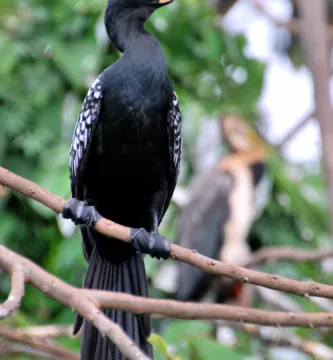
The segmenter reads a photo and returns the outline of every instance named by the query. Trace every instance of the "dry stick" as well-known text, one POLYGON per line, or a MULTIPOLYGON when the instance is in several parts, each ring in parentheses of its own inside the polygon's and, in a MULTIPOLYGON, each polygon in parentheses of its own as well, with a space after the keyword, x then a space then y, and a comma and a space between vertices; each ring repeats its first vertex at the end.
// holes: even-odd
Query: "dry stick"
POLYGON ((285 246, 279 247, 266 247, 257 251, 252 255, 250 259, 243 267, 252 267, 266 261, 272 262, 278 260, 308 261, 312 262, 316 262, 322 260, 333 257, 333 250, 324 250, 304 249, 296 248, 285 246))
POLYGON ((15 266, 11 274, 11 291, 8 297, 7 301, 0 305, 0 320, 10 315, 15 310, 20 307, 21 300, 24 295, 25 278, 25 274, 23 268, 22 270, 19 266, 15 266))
POLYGON ((276 146, 276 147, 278 150, 282 150, 294 137, 297 134, 308 124, 310 120, 316 116, 316 112, 314 111, 307 115, 301 120, 290 130, 288 132, 284 137, 276 146))
POLYGON ((333 159, 332 155, 333 151, 333 111, 331 106, 329 88, 330 72, 330 56, 328 36, 326 29, 327 25, 325 17, 326 11, 326 0, 298 0, 298 6, 303 19, 302 24, 303 37, 306 53, 306 60, 313 76, 314 94, 316 106, 316 113, 320 127, 322 143, 323 160, 327 184, 328 202, 331 230, 333 234, 333 159))
MULTIPOLYGON (((301 20, 294 18, 290 20, 286 21, 282 20, 278 18, 268 11, 266 9, 264 5, 262 0, 251 0, 252 3, 257 10, 262 14, 272 21, 276 26, 285 28, 288 31, 294 34, 299 36, 302 35, 302 28, 303 24, 302 20, 301 20)), ((327 25, 324 29, 326 33, 328 38, 333 41, 333 28, 331 25, 327 25)))
POLYGON ((0 267, 8 272, 18 264, 24 268, 27 281, 40 290, 47 296, 56 300, 79 313, 94 324, 102 334, 108 335, 115 344, 128 359, 148 359, 122 331, 118 325, 114 324, 102 314, 100 308, 110 308, 125 311, 129 311, 139 314, 160 314, 170 317, 186 319, 217 319, 241 322, 246 322, 263 325, 282 326, 294 327, 299 326, 306 327, 333 326, 333 313, 307 313, 275 312, 224 305, 214 304, 188 303, 171 300, 153 299, 115 292, 80 289, 70 286, 41 268, 32 262, 0 245, 0 267))
POLYGON ((44 293, 45 295, 54 299, 77 312, 82 316, 87 319, 99 330, 102 335, 107 335, 111 340, 115 344, 125 357, 131 360, 147 360, 149 359, 127 336, 119 326, 102 314, 96 303, 95 299, 88 295, 85 297, 81 290, 75 288, 63 282, 54 276, 48 273, 32 262, 7 249, 3 246, 0 246, 0 267, 10 274, 18 266, 22 269, 24 269, 26 281, 44 293))
MULTIPOLYGON (((50 192, 44 188, 5 169, 0 166, 0 184, 12 189, 43 204, 44 205, 57 213, 61 213, 66 203, 66 200, 50 192)), ((105 235, 114 237, 123 241, 129 241, 130 237, 130 230, 129 228, 115 223, 109 220, 103 218, 95 225, 94 229, 105 235)))
MULTIPOLYGON (((333 299, 333 287, 315 282, 301 282, 274 275, 243 268, 242 267, 217 261, 199 254, 194 250, 190 250, 182 247, 175 244, 171 244, 171 258, 187 263, 205 272, 230 278, 242 282, 249 283, 306 297, 310 296, 316 296, 333 299)), ((53 194, 36 184, 12 173, 5 169, 0 167, 0 183, 40 202, 58 213, 61 212, 66 201, 58 196, 53 194)), ((130 229, 109 220, 103 218, 96 224, 95 229, 108 236, 127 242, 129 241, 130 229)))
POLYGON ((51 354, 34 348, 31 346, 24 344, 16 343, 12 343, 5 341, 4 342, 0 342, 0 358, 1 358, 5 357, 6 359, 11 355, 28 355, 34 359, 53 360, 63 360, 63 358, 51 354))
POLYGON ((68 337, 75 337, 72 333, 73 329, 73 325, 54 324, 56 325, 44 325, 28 327, 16 329, 11 329, 16 334, 24 336, 31 337, 38 339, 47 339, 59 337, 63 336, 68 337))
POLYGON ((35 340, 35 339, 27 337, 28 336, 18 334, 10 328, 0 328, 0 338, 4 338, 12 342, 16 342, 28 344, 30 346, 41 351, 51 354, 65 360, 78 360, 80 359, 78 355, 74 353, 62 348, 57 344, 53 344, 35 340))
POLYGON ((274 345, 283 346, 287 346, 295 348, 302 352, 314 357, 319 360, 333 360, 333 349, 326 345, 321 343, 316 342, 303 339, 294 335, 281 333, 281 330, 277 329, 258 326, 246 324, 240 326, 240 328, 247 333, 253 336, 257 337, 266 342, 274 345))

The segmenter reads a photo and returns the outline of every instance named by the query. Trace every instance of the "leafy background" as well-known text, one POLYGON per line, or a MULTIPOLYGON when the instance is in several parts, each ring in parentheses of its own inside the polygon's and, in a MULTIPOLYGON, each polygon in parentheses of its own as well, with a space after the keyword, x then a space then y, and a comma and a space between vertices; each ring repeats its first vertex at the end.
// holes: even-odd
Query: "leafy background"
MULTIPOLYGON (((65 198, 70 196, 68 174, 68 153, 75 121, 88 86, 102 70, 120 56, 106 37, 103 22, 104 0, 62 0, 52 1, 30 0, 0 0, 0 165, 30 179, 65 198)), ((234 111, 243 116, 251 123, 261 117, 256 108, 263 84, 265 65, 245 55, 246 39, 242 36, 229 34, 220 27, 217 15, 207 2, 190 0, 177 0, 173 5, 157 10, 146 27, 156 34, 163 46, 168 60, 170 77, 178 94, 184 116, 184 153, 180 182, 184 187, 191 181, 196 170, 196 162, 193 158, 193 150, 199 139, 204 118, 213 118, 218 114, 234 111), (246 73, 246 80, 239 81, 233 74, 240 70, 246 73)), ((254 224, 250 235, 263 245, 288 245, 306 248, 329 247, 328 224, 326 213, 325 192, 320 171, 311 171, 313 164, 297 165, 291 164, 276 153, 271 160, 268 169, 272 184, 271 192, 264 213, 254 224)), ((0 198, 0 243, 24 255, 71 284, 81 286, 87 264, 83 260, 79 233, 71 231, 52 213, 43 207, 12 192, 0 198)), ((213 336, 214 325, 208 322, 171 320, 154 320, 154 331, 163 338, 154 335, 153 342, 157 345, 156 359, 209 359, 272 359, 279 358, 275 351, 260 340, 235 329, 236 345, 229 347, 218 343, 213 336)), ((21 310, 2 324, 21 327, 43 324, 73 323, 74 315, 72 311, 45 297, 28 285, 21 310)), ((262 265, 261 269, 300 280, 309 278, 322 282, 331 283, 331 275, 320 264, 280 263, 262 265)), ((147 270, 150 280, 150 295, 163 298, 173 296, 154 287, 154 278, 162 262, 147 258, 147 270)), ((324 334, 314 329, 294 329, 288 331, 299 336, 332 345, 332 332, 324 334)), ((174 224, 178 209, 172 204, 163 225, 163 233, 172 239, 174 224)), ((0 273, 0 302, 9 292, 9 276, 0 273)), ((305 311, 318 310, 317 306, 305 299, 289 296, 305 311)), ((66 347, 79 351, 79 339, 62 339, 58 341, 66 347)), ((271 309, 270 305, 258 299, 255 306, 271 309)), ((297 352, 292 358, 303 359, 309 356, 297 352)), ((17 355, 14 359, 29 359, 17 355)), ((221 143, 221 152, 226 151, 221 143)))

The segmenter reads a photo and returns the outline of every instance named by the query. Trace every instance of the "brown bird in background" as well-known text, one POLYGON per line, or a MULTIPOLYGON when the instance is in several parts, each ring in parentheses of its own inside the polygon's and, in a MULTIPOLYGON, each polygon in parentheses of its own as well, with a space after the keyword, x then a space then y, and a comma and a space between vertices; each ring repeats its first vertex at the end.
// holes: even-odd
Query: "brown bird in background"
MULTIPOLYGON (((206 256, 229 263, 240 265, 244 264, 249 259, 251 252, 247 239, 252 224, 256 216, 257 207, 256 198, 259 185, 265 174, 265 156, 267 152, 267 146, 251 127, 236 115, 228 115, 222 119, 221 123, 224 140, 230 148, 232 152, 229 156, 223 157, 217 165, 209 171, 199 175, 189 189, 188 201, 181 211, 176 228, 175 242, 180 245, 197 251, 206 256)), ((197 301, 201 299, 212 289, 216 290, 215 302, 224 302, 230 299, 240 298, 238 303, 245 306, 242 296, 247 302, 249 298, 241 284, 214 277, 184 263, 180 263, 176 294, 177 299, 183 301, 197 301)))

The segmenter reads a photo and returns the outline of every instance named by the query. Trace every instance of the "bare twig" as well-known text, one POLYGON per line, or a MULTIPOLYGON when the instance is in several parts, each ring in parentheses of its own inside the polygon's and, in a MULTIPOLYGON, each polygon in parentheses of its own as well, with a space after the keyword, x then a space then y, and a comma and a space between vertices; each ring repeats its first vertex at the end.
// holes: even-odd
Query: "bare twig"
POLYGON ((279 329, 265 327, 245 324, 240 326, 242 330, 251 335, 259 338, 264 341, 274 345, 283 346, 289 346, 295 348, 304 353, 314 357, 317 359, 328 360, 333 360, 333 349, 326 345, 316 342, 303 339, 294 335, 289 334, 285 334, 279 329))
POLYGON ((305 261, 306 262, 315 262, 329 258, 333 258, 333 250, 324 250, 304 249, 296 248, 285 246, 279 247, 266 247, 257 251, 253 254, 251 258, 243 267, 252 267, 261 263, 265 261, 273 262, 279 260, 305 261))
MULTIPOLYGON (((295 301, 289 296, 283 293, 273 290, 261 287, 255 287, 256 291, 258 295, 264 303, 269 305, 273 307, 275 309, 277 309, 288 312, 292 312, 292 313, 301 311, 301 308, 297 302, 295 301)), ((328 299, 324 299, 320 298, 320 299, 324 300, 328 299)), ((309 298, 312 299, 312 297, 309 298)))
POLYGON ((24 344, 16 343, 12 343, 5 341, 1 342, 0 343, 0 358, 5 358, 7 359, 9 355, 22 355, 22 354, 31 356, 33 359, 52 360, 63 360, 63 358, 52 354, 47 352, 36 349, 31 346, 24 344))
POLYGON ((294 137, 296 135, 308 124, 310 120, 316 116, 316 115, 315 111, 314 111, 307 115, 301 120, 290 130, 288 132, 280 142, 280 143, 276 145, 277 149, 280 150, 284 148, 294 137))
MULTIPOLYGON (((235 265, 217 261, 199 254, 194 250, 190 250, 182 247, 175 244, 171 244, 171 259, 178 260, 187 263, 207 273, 223 276, 242 282, 254 284, 276 290, 292 293, 301 296, 316 296, 333 299, 333 287, 315 282, 301 282, 274 275, 243 268, 235 265)), ((5 169, 0 167, 0 183, 40 202, 55 211, 60 213, 65 203, 65 200, 53 194, 36 184, 12 173, 5 169)), ((126 242, 128 241, 128 237, 123 235, 130 233, 130 229, 106 219, 103 218, 96 224, 95 229, 110 237, 113 237, 126 242)))
MULTIPOLYGON (((251 0, 252 3, 259 12, 265 16, 275 24, 276 26, 285 28, 287 30, 295 35, 301 36, 302 34, 302 27, 303 25, 302 20, 296 19, 295 18, 291 20, 287 21, 282 20, 278 18, 269 12, 265 7, 262 1, 260 0, 251 0)), ((327 36, 330 40, 333 40, 333 27, 329 25, 327 25, 327 27, 323 30, 326 32, 327 36)))
MULTIPOLYGON (((44 205, 57 213, 61 213, 67 201, 58 196, 53 194, 44 188, 7 170, 1 167, 0 168, 0 184, 12 189, 43 204, 44 205)), ((130 235, 130 229, 106 219, 102 218, 95 226, 95 230, 96 230, 105 235, 116 238, 123 241, 129 241, 130 235)))
POLYGON ((20 306, 21 300, 24 295, 25 278, 25 274, 23 270, 18 266, 14 267, 11 276, 11 291, 7 300, 7 301, 0 305, 0 319, 8 316, 20 306))
POLYGON ((42 269, 32 262, 0 245, 0 267, 8 272, 15 265, 19 264, 24 268, 27 281, 40 290, 47 296, 56 300, 78 312, 94 324, 102 334, 108 335, 128 359, 148 359, 141 352, 138 356, 138 349, 127 337, 117 325, 113 326, 112 322, 103 315, 100 308, 110 308, 118 310, 134 312, 140 314, 161 314, 165 316, 186 319, 217 319, 266 325, 276 325, 293 327, 298 326, 306 327, 325 326, 333 326, 333 313, 307 313, 275 312, 224 305, 214 304, 186 303, 172 300, 150 299, 123 293, 81 289, 74 288, 42 269))
POLYGON ((80 360, 78 355, 63 348, 57 344, 52 344, 48 342, 44 342, 27 336, 25 335, 21 335, 9 328, 0 328, 0 337, 12 342, 24 343, 38 350, 58 357, 65 360, 80 360))
POLYGON ((316 106, 316 112, 320 127, 321 132, 323 159, 327 183, 328 200, 328 204, 330 212, 330 218, 331 232, 333 232, 333 157, 331 156, 333 152, 333 113, 330 101, 329 87, 330 73, 330 60, 328 35, 326 29, 327 25, 325 17, 326 0, 298 0, 298 5, 303 18, 303 24, 302 29, 305 46, 307 63, 311 71, 313 76, 314 94, 316 106))
POLYGON ((182 261, 200 269, 208 273, 223 276, 245 283, 249 283, 302 296, 308 297, 309 295, 327 298, 333 298, 333 287, 326 285, 313 282, 301 282, 289 279, 279 276, 243 268, 242 267, 214 260, 199 254, 195 251, 189 250, 175 244, 172 244, 171 249, 171 258, 182 261))
MULTIPOLYGON (((88 294, 84 295, 81 290, 72 287, 42 269, 35 264, 11 251, 0 245, 0 268, 11 274, 18 266, 25 271, 25 280, 48 296, 58 301, 77 312, 82 316, 87 319, 99 330, 102 335, 107 335, 111 340, 119 349, 123 353, 125 357, 131 360, 148 360, 148 358, 134 343, 123 331, 119 326, 102 314, 94 299, 88 294)), ((22 337, 24 335, 16 335, 22 337)))
POLYGON ((63 336, 68 337, 74 337, 72 333, 73 329, 73 325, 65 325, 57 324, 59 325, 54 324, 56 325, 45 325, 22 328, 12 330, 16 333, 20 335, 27 335, 25 336, 41 339, 47 339, 59 337, 63 336))
MULTIPOLYGON (((301 35, 301 21, 297 19, 293 19, 287 22, 276 17, 268 11, 266 9, 261 0, 251 0, 251 2, 258 11, 259 12, 265 16, 275 24, 276 26, 285 28, 287 30, 292 33, 296 35, 301 35)), ((333 30, 332 32, 332 38, 333 36, 333 30)))

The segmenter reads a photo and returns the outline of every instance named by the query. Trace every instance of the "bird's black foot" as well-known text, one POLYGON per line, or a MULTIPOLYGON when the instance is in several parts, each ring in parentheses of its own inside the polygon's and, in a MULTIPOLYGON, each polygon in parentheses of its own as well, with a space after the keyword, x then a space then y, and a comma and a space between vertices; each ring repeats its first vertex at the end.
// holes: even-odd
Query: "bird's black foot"
POLYGON ((97 221, 101 219, 102 216, 98 213, 95 207, 91 205, 89 205, 87 201, 80 201, 74 198, 68 200, 63 210, 62 214, 63 218, 70 219, 77 225, 84 227, 91 227, 95 225, 97 221))
POLYGON ((135 228, 131 228, 131 243, 139 252, 151 255, 153 257, 165 259, 169 258, 171 249, 169 241, 164 237, 157 234, 149 233, 145 229, 141 228, 139 229, 135 228))

